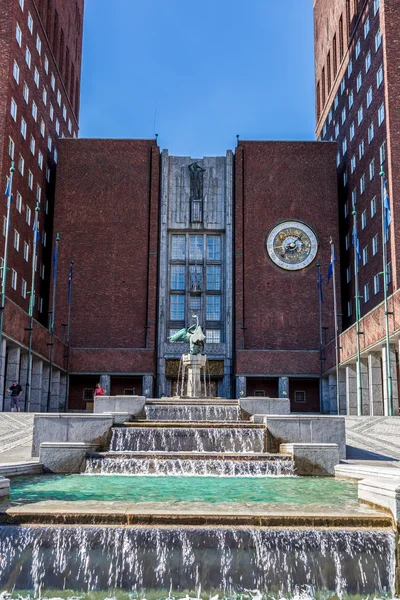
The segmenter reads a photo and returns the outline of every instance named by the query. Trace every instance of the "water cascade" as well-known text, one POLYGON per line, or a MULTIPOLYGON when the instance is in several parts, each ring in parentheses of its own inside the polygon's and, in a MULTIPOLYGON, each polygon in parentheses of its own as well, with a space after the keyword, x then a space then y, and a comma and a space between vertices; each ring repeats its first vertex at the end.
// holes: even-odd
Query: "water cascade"
POLYGON ((4 525, 0 530, 0 590, 32 591, 36 597, 44 596, 47 590, 69 590, 72 594, 94 591, 103 591, 104 597, 111 597, 115 590, 140 591, 147 597, 157 591, 157 598, 170 598, 169 589, 177 592, 202 590, 206 594, 213 592, 227 595, 247 589, 272 598, 291 597, 306 587, 310 592, 308 597, 333 594, 340 598, 346 595, 370 596, 394 593, 395 536, 391 531, 266 529, 252 528, 181 528, 53 526, 21 527, 4 525))
POLYGON ((147 420, 154 421, 186 421, 191 422, 195 421, 200 422, 205 421, 209 422, 214 421, 226 422, 239 421, 240 413, 240 409, 238 405, 200 405, 168 404, 164 405, 158 404, 146 404, 145 411, 147 420))

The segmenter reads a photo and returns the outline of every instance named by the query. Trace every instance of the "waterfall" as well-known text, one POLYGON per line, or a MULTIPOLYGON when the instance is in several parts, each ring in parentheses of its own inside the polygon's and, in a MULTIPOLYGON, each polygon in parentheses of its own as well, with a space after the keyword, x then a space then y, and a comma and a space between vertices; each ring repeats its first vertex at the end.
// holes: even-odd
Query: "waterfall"
POLYGON ((278 477, 295 475, 293 460, 278 459, 259 461, 246 460, 210 459, 205 460, 189 459, 148 458, 106 458, 88 458, 86 465, 86 474, 113 475, 153 475, 176 476, 203 476, 242 477, 273 476, 278 477))
POLYGON ((145 405, 146 418, 150 421, 238 421, 240 416, 240 410, 239 406, 207 405, 145 405))
POLYGON ((37 597, 46 595, 46 590, 67 590, 73 592, 103 591, 105 598, 117 591, 140 591, 156 598, 171 598, 170 590, 177 592, 196 592, 200 587, 206 599, 210 593, 234 594, 244 590, 252 590, 259 599, 262 593, 270 598, 294 597, 303 588, 309 589, 311 598, 335 594, 339 599, 348 594, 360 596, 394 595, 395 535, 389 530, 324 530, 241 528, 181 528, 61 526, 37 527, 2 526, 0 530, 0 590, 30 591, 37 597))
POLYGON ((238 427, 232 428, 187 428, 183 426, 170 428, 158 427, 131 427, 112 428, 111 450, 121 452, 125 451, 144 452, 160 451, 171 452, 211 452, 262 453, 264 449, 264 429, 242 428, 238 427))

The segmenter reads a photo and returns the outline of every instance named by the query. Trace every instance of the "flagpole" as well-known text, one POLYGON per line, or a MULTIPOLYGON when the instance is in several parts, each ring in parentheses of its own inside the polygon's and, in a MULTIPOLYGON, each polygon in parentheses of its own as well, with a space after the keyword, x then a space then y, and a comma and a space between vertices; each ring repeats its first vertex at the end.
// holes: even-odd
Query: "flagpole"
POLYGON ((318 306, 319 328, 319 340, 320 368, 320 379, 319 383, 320 399, 320 412, 322 412, 323 405, 322 404, 322 385, 323 363, 323 349, 322 326, 322 287, 321 268, 320 263, 317 264, 318 274, 318 306))
POLYGON ((358 416, 362 416, 362 391, 361 368, 360 324, 359 325, 360 317, 360 301, 359 286, 358 273, 359 251, 359 244, 357 228, 357 213, 354 207, 352 214, 353 216, 353 235, 354 257, 355 292, 356 329, 357 343, 357 412, 358 416))
MULTIPOLYGON (((385 198, 385 184, 384 180, 385 174, 382 164, 380 173, 381 181, 381 203, 382 225, 382 236, 383 276, 384 298, 385 326, 386 365, 387 390, 388 402, 388 410, 389 416, 393 416, 393 386, 391 368, 390 346, 389 327, 389 321, 388 298, 387 289, 388 285, 387 268, 387 250, 386 235, 388 231, 390 220, 386 225, 385 198)), ((390 213, 389 206, 388 209, 390 213)))
POLYGON ((335 255, 334 244, 332 238, 330 238, 331 252, 332 277, 333 281, 333 289, 334 311, 334 318, 335 340, 335 350, 336 372, 336 392, 337 410, 337 414, 340 415, 340 401, 339 378, 339 336, 338 319, 337 302, 336 283, 335 260, 335 255))
MULTIPOLYGON (((10 216, 12 193, 13 175, 15 171, 14 161, 12 161, 10 171, 9 181, 8 182, 6 191, 7 197, 7 209, 5 238, 2 273, 1 299, 0 314, 0 348, 2 347, 3 335, 4 312, 5 308, 6 282, 8 250, 10 216)), ((5 406, 4 397, 4 392, 3 395, 3 399, 2 410, 4 411, 5 406)), ((2 360, 5 360, 5 355, 2 360)))
POLYGON ((35 212, 33 232, 32 268, 31 281, 31 288, 29 306, 29 328, 27 329, 29 332, 28 355, 27 374, 24 409, 27 413, 30 399, 31 385, 31 358, 32 352, 33 330, 33 314, 35 303, 35 275, 37 264, 37 244, 38 238, 39 224, 38 220, 40 207, 38 202, 35 208, 35 212))
POLYGON ((69 394, 69 390, 70 384, 69 385, 70 363, 70 344, 71 322, 71 308, 72 294, 72 290, 73 270, 74 260, 72 257, 70 264, 69 278, 68 285, 68 310, 67 333, 67 373, 66 392, 64 410, 66 413, 67 407, 69 394))
POLYGON ((52 306, 52 310, 50 314, 50 338, 49 365, 49 379, 47 399, 47 412, 50 412, 51 402, 52 379, 53 357, 54 335, 55 314, 56 300, 56 293, 57 271, 58 247, 60 237, 57 232, 55 242, 55 246, 53 264, 53 285, 52 306))

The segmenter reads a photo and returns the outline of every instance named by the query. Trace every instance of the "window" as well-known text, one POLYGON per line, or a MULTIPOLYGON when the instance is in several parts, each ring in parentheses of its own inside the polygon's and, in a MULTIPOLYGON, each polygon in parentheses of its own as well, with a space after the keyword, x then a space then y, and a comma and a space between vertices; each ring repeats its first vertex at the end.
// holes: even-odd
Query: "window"
POLYGON ((209 292, 211 290, 215 291, 219 291, 221 288, 221 267, 218 265, 207 266, 206 273, 206 288, 209 292))
POLYGON ((385 118, 385 110, 384 103, 382 103, 378 110, 378 125, 380 126, 383 122, 385 118))
POLYGON ((203 267, 200 265, 191 265, 189 268, 189 283, 191 291, 198 291, 202 289, 202 279, 203 267))
POLYGON ((83 401, 88 402, 92 402, 93 400, 93 395, 94 393, 92 388, 85 388, 87 389, 83 389, 83 401))
POLYGON ((17 230, 14 230, 14 249, 17 251, 19 251, 20 237, 20 235, 17 230))
POLYGON ((364 173, 360 179, 360 194, 363 194, 365 192, 366 182, 365 174, 364 173))
POLYGON ((195 296, 191 295, 189 298, 189 306, 190 310, 194 310, 199 311, 201 310, 201 297, 199 296, 195 296))
POLYGON ((20 126, 21 135, 22 135, 24 139, 26 139, 27 131, 27 125, 24 119, 22 117, 21 120, 21 128, 20 126))
POLYGON ((306 392, 304 391, 300 391, 296 390, 294 393, 294 402, 297 403, 306 403, 306 392))
POLYGON ((360 161, 361 159, 364 155, 365 151, 365 146, 364 139, 362 139, 359 145, 359 157, 360 161))
POLYGON ((47 165, 46 168, 46 180, 49 184, 50 183, 51 173, 50 169, 47 165))
POLYGON ((44 312, 43 311, 43 298, 41 297, 39 297, 38 302, 38 308, 40 313, 44 312))
POLYGON ((325 122, 323 128, 322 133, 322 137, 325 137, 327 132, 327 125, 325 122))
POLYGON ((361 43, 359 39, 356 44, 355 51, 356 60, 359 56, 361 51, 361 43))
MULTIPOLYGON (((352 73, 353 67, 352 59, 350 59, 348 65, 347 74, 348 78, 350 77, 352 73)), ((343 78, 342 82, 343 88, 344 86, 344 80, 343 78)))
POLYGON ((23 176, 24 174, 24 159, 20 153, 18 163, 18 169, 21 175, 23 176))
POLYGON ((42 45, 41 40, 38 34, 37 33, 36 40, 36 48, 38 52, 39 55, 41 55, 41 49, 42 45))
POLYGON ((44 87, 43 86, 42 99, 45 106, 47 103, 47 98, 48 96, 47 89, 44 87))
POLYGON ((38 109, 36 104, 33 100, 32 105, 32 115, 35 121, 37 121, 37 119, 38 109))
POLYGON ((360 125, 363 120, 363 106, 361 105, 358 111, 358 125, 360 125))
POLYGON ((8 153, 12 161, 13 159, 14 161, 15 145, 15 144, 11 137, 9 137, 8 153))
POLYGON ((344 107, 341 114, 341 119, 342 125, 345 123, 346 119, 346 108, 344 107))
POLYGON ((356 158, 354 154, 351 159, 351 173, 353 173, 356 167, 356 158))
POLYGON ((44 69, 46 73, 47 75, 49 71, 49 61, 47 55, 45 55, 44 60, 44 69))
POLYGON ((379 9, 380 5, 380 0, 374 0, 374 16, 375 16, 379 9))
POLYGON ((11 274, 12 275, 11 280, 11 284, 13 289, 16 290, 17 288, 17 273, 13 268, 11 274))
POLYGON ((385 161, 386 157, 386 141, 384 141, 380 147, 380 162, 381 166, 385 161))
POLYGON ((24 82, 23 91, 23 97, 26 103, 28 104, 29 100, 29 88, 26 83, 27 82, 24 82))
POLYGON ((372 218, 376 215, 377 209, 377 201, 376 197, 377 196, 373 197, 370 203, 370 210, 371 218, 372 218))
POLYGON ((55 126, 56 132, 58 136, 60 133, 60 123, 58 119, 56 119, 55 126))
POLYGON ((357 198, 357 192, 355 187, 352 192, 352 206, 353 210, 356 204, 357 198))
POLYGON ((65 105, 63 105, 63 117, 66 122, 67 119, 67 110, 65 105))
POLYGON ((370 144, 374 137, 374 124, 372 121, 368 129, 368 144, 369 142, 370 144))
POLYGON ((18 65, 16 61, 14 59, 13 68, 13 76, 18 85, 19 84, 20 72, 19 66, 18 65))
POLYGON ((31 54, 29 49, 28 46, 26 46, 25 57, 26 64, 27 64, 30 70, 31 67, 31 54))
POLYGON ((60 90, 57 90, 57 102, 60 107, 61 107, 61 94, 60 90))
POLYGON ((338 95, 336 95, 334 101, 334 108, 335 110, 338 106, 338 95))
POLYGON ((366 209, 362 212, 361 217, 361 224, 362 230, 365 229, 367 222, 367 213, 366 209))
MULTIPOLYGON (((39 204, 41 201, 41 188, 39 184, 37 184, 36 187, 36 199, 39 204)), ((44 231, 43 242, 44 247, 45 245, 45 233, 44 231)))
POLYGON ((379 88, 383 81, 383 66, 381 65, 378 70, 377 73, 376 77, 377 81, 377 88, 379 88))
POLYGON ((26 222, 29 226, 31 223, 31 211, 30 207, 26 205, 26 222))
POLYGON ((354 103, 354 94, 352 90, 349 94, 348 101, 349 109, 351 109, 354 103))
POLYGON ((52 150, 52 140, 51 136, 48 136, 47 144, 49 152, 50 151, 52 150))
POLYGON ((364 27, 364 37, 365 39, 368 35, 370 30, 370 22, 369 17, 365 20, 364 27))
MULTIPOLYGON (((4 215, 3 217, 3 227, 2 232, 4 237, 5 237, 7 229, 7 219, 4 215)), ((1 259, 2 262, 0 263, 2 267, 3 265, 3 259, 1 259)))
POLYGON ((17 192, 16 199, 16 209, 20 214, 22 210, 22 197, 20 193, 21 192, 17 192))
POLYGON ((346 154, 347 150, 347 139, 345 136, 342 143, 342 152, 343 156, 346 154))
POLYGON ((33 155, 35 155, 35 145, 36 145, 34 137, 31 134, 30 141, 30 150, 33 155))
POLYGON ((45 138, 45 124, 42 118, 40 125, 40 132, 43 138, 44 136, 45 138))
POLYGON ((29 260, 29 244, 26 243, 28 242, 24 242, 24 259, 27 263, 29 260))
POLYGON ((344 218, 347 218, 348 217, 349 209, 348 201, 346 201, 344 205, 344 218))
POLYGON ((390 261, 387 265, 387 271, 386 269, 387 275, 387 284, 391 283, 392 277, 392 266, 390 261))
POLYGON ((43 264, 42 263, 40 271, 40 275, 41 279, 45 280, 45 265, 43 264))
POLYGON ((375 36, 375 51, 377 52, 379 48, 380 47, 382 42, 382 38, 380 30, 379 29, 375 36))
POLYGON ((343 176, 343 185, 344 187, 347 186, 348 180, 348 175, 347 171, 344 171, 343 176))
POLYGON ((33 175, 31 171, 29 169, 28 172, 28 186, 32 191, 33 187, 33 175))
POLYGON ((374 256, 377 254, 378 250, 379 235, 377 234, 373 237, 372 242, 372 255, 374 256))
POLYGON ((18 23, 17 22, 16 29, 16 38, 17 42, 20 47, 22 46, 22 32, 20 27, 18 23))
POLYGON ((23 278, 21 281, 21 294, 24 299, 26 299, 27 295, 27 283, 23 278))
POLYGON ((351 142, 354 138, 355 134, 355 125, 353 121, 350 126, 350 140, 351 142))
POLYGON ((367 74, 371 66, 371 53, 370 50, 366 56, 365 61, 365 71, 367 74))
POLYGON ((72 129, 72 123, 70 119, 68 119, 68 130, 71 135, 72 129))
POLYGON ((220 343, 221 339, 221 334, 220 330, 213 330, 207 329, 206 332, 206 343, 220 343))
POLYGON ((207 260, 211 261, 215 260, 216 261, 221 261, 221 240, 220 236, 207 236, 207 260))
POLYGON ((199 235, 189 235, 189 260, 203 260, 203 236, 199 235))
POLYGON ((374 277, 374 293, 375 295, 379 293, 380 289, 380 275, 378 274, 377 273, 374 277))
POLYGON ((366 97, 367 107, 369 107, 371 105, 373 97, 373 93, 372 86, 368 89, 366 97))
POLYGON ((371 181, 374 177, 375 173, 375 159, 374 159, 370 162, 369 167, 369 175, 371 181))
POLYGON ((19 2, 20 7, 23 12, 24 9, 24 0, 18 0, 19 2))
POLYGON ((356 86, 357 92, 359 91, 362 85, 362 73, 360 72, 357 77, 356 86))
POLYGON ((39 150, 38 155, 38 164, 41 170, 42 168, 43 170, 43 155, 39 150))
POLYGON ((340 128, 339 123, 336 123, 335 128, 335 139, 337 139, 339 135, 340 128))
POLYGON ((346 268, 346 281, 348 284, 351 280, 351 268, 350 266, 346 268))
POLYGON ((221 297, 218 295, 212 296, 208 295, 206 298, 206 320, 211 321, 216 321, 220 320, 221 316, 220 312, 221 306, 221 297))
POLYGON ((32 34, 33 30, 33 20, 32 16, 30 12, 28 12, 28 17, 27 21, 28 25, 28 28, 31 34, 32 34))
POLYGON ((364 285, 364 303, 368 302, 370 298, 370 294, 369 283, 368 283, 364 285))
POLYGON ((39 73, 37 68, 35 66, 34 73, 34 81, 37 87, 39 87, 40 77, 39 73))
POLYGON ((171 320, 180 321, 184 321, 184 308, 185 296, 181 295, 171 294, 170 299, 170 316, 171 320))
POLYGON ((365 246, 363 249, 362 254, 363 266, 365 266, 368 262, 368 246, 365 246))
POLYGON ((53 122, 54 116, 54 109, 52 104, 50 103, 49 111, 50 117, 50 118, 53 122))
POLYGON ((337 154, 337 158, 336 162, 338 168, 339 167, 341 160, 341 155, 339 151, 337 154))
POLYGON ((176 290, 185 290, 185 267, 182 265, 177 266, 171 266, 171 289, 176 290))
POLYGON ((12 117, 14 121, 16 121, 17 115, 17 105, 14 99, 13 98, 11 99, 10 112, 12 117))

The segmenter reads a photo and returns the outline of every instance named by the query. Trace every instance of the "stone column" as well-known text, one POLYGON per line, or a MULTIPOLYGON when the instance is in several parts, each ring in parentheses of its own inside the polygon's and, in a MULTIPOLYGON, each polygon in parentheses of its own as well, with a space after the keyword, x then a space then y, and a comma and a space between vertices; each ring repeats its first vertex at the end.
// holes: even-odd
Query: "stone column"
POLYGON ((237 378, 236 376, 236 398, 239 399, 243 397, 246 397, 246 377, 242 376, 238 376, 237 378))
POLYGON ((374 416, 380 416, 384 415, 382 380, 381 359, 379 353, 370 353, 368 356, 368 380, 370 404, 370 414, 374 416))
POLYGON ((4 392, 5 388, 5 378, 6 356, 6 340, 3 339, 0 349, 0 411, 3 411, 5 407, 4 404, 5 400, 5 396, 4 392))
MULTIPOLYGON (((23 390, 22 397, 21 396, 20 407, 22 411, 25 405, 26 391, 28 372, 28 353, 23 352, 21 353, 20 368, 20 384, 23 390)), ((29 407, 29 396, 27 399, 27 411, 29 407)), ((30 367, 32 367, 32 357, 31 359, 31 363, 30 367)))
POLYGON ((100 381, 101 385, 105 391, 106 393, 106 395, 110 396, 111 386, 111 379, 110 375, 104 374, 102 375, 100 375, 100 381))
MULTIPOLYGON (((12 381, 15 380, 19 381, 20 369, 20 361, 21 351, 19 347, 9 347, 7 351, 6 381, 6 388, 8 388, 12 385, 12 381)), ((11 410, 10 396, 6 392, 6 397, 5 408, 8 412, 11 410)), ((23 406, 23 394, 19 401, 19 407, 23 406)))
POLYGON ((149 375, 146 375, 142 377, 142 395, 146 397, 147 398, 152 398, 153 396, 153 376, 149 375))
POLYGON ((329 380, 330 376, 326 377, 321 378, 321 414, 330 414, 330 385, 329 380))
MULTIPOLYGON (((369 396, 368 373, 368 363, 367 359, 362 358, 360 361, 361 383, 362 395, 362 415, 367 416, 365 415, 370 415, 370 401, 369 396)), ((358 363, 357 368, 358 370, 358 363)))
POLYGON ((48 394, 49 381, 50 369, 49 364, 45 363, 43 363, 42 386, 42 400, 41 411, 43 412, 47 412, 48 394))
MULTIPOLYGON (((393 416, 399 416, 398 388, 397 375, 395 349, 391 344, 390 349, 390 360, 392 380, 393 412, 393 416)), ((382 364, 383 386, 384 410, 384 415, 389 415, 389 404, 386 372, 387 374, 386 359, 386 344, 382 348, 382 364)))
POLYGON ((64 412, 65 408, 65 400, 67 385, 67 378, 66 373, 60 372, 60 397, 59 410, 64 412))
POLYGON ((336 372, 329 374, 329 391, 330 407, 329 414, 337 415, 338 414, 342 415, 346 415, 346 373, 345 369, 341 368, 339 370, 339 411, 338 413, 337 400, 337 381, 336 372))
POLYGON ((343 368, 339 368, 339 403, 340 407, 339 414, 342 415, 347 415, 347 395, 346 374, 346 370, 343 368))
POLYGON ((43 380, 42 382, 43 374, 43 361, 34 358, 32 362, 32 372, 31 385, 30 400, 28 408, 29 412, 42 412, 42 396, 43 380))
POLYGON ((287 377, 280 377, 278 383, 278 397, 281 398, 289 398, 289 378, 287 377))
POLYGON ((50 412, 60 412, 60 378, 61 374, 59 369, 53 369, 52 374, 52 388, 51 393, 50 412))
POLYGON ((351 364, 346 366, 346 415, 357 415, 357 368, 356 364, 351 364))

